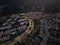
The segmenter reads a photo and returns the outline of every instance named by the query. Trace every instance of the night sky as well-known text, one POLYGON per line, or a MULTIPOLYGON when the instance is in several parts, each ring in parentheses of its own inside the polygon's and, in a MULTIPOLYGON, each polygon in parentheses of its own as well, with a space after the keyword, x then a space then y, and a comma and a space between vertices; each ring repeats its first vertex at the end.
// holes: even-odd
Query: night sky
POLYGON ((32 4, 39 3, 44 3, 46 6, 45 11, 50 12, 60 12, 60 7, 59 3, 60 5, 60 0, 0 0, 0 4, 7 5, 9 5, 6 7, 9 7, 5 9, 7 9, 6 12, 8 9, 9 13, 16 12, 28 12, 28 11, 32 4))

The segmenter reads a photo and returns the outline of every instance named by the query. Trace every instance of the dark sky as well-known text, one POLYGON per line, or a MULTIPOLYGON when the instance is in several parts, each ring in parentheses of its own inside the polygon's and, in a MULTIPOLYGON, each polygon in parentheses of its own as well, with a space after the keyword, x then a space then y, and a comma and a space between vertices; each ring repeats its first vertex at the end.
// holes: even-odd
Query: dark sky
POLYGON ((46 9, 45 10, 49 12, 60 12, 60 0, 29 0, 31 1, 28 0, 25 1, 28 2, 29 5, 29 1, 31 5, 31 2, 34 3, 44 3, 46 5, 46 9))
POLYGON ((16 11, 24 12, 32 5, 30 4, 39 3, 44 3, 46 5, 46 9, 45 10, 49 12, 60 12, 60 0, 1 0, 0 3, 6 5, 4 4, 8 4, 9 11, 15 12, 16 11))

